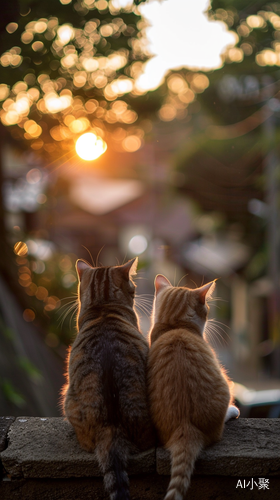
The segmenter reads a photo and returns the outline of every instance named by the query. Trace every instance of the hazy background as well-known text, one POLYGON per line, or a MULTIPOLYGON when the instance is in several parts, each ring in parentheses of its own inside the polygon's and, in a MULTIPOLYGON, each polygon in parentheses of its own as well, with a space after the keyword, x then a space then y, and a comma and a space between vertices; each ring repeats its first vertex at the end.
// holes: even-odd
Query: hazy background
POLYGON ((244 416, 279 416, 280 396, 279 309, 279 218, 280 4, 264 2, 262 7, 242 1, 213 0, 212 4, 205 1, 172 0, 135 2, 124 0, 49 0, 47 5, 34 1, 13 0, 4 6, 0 26, 1 181, 0 338, 0 413, 4 415, 59 415, 59 391, 64 382, 65 358, 76 331, 75 320, 77 281, 75 262, 78 257, 95 264, 114 265, 139 255, 137 306, 144 335, 149 331, 155 274, 162 273, 175 285, 194 287, 218 278, 207 337, 235 383, 235 392, 244 416), (76 149, 76 142, 82 135, 84 143, 76 149))

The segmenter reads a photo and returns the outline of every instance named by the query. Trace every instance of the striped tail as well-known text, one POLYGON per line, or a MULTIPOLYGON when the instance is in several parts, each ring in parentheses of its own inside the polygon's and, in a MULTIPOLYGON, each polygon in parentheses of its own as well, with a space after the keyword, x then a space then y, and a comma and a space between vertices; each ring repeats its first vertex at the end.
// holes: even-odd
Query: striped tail
POLYGON ((171 467, 171 477, 167 492, 164 500, 183 500, 185 497, 190 484, 191 476, 194 469, 195 462, 203 447, 203 440, 200 432, 193 429, 189 432, 185 432, 181 429, 176 431, 167 445, 167 447, 170 451, 172 460, 171 467))
POLYGON ((127 465, 128 449, 125 440, 114 435, 110 446, 108 452, 105 452, 104 447, 106 450, 106 443, 99 444, 96 450, 96 454, 100 465, 104 475, 104 489, 109 496, 110 500, 130 500, 129 487, 129 481, 126 469, 127 465))

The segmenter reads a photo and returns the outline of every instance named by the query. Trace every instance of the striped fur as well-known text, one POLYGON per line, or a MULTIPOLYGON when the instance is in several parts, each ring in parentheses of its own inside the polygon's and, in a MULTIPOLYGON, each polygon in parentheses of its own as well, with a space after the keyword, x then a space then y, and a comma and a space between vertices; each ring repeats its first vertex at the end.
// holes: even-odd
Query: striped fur
POLYGON ((193 291, 183 287, 174 288, 164 276, 158 275, 155 281, 156 290, 153 313, 153 324, 150 334, 150 350, 148 364, 148 388, 152 418, 162 444, 170 450, 172 459, 171 478, 166 495, 164 500, 183 500, 186 496, 196 459, 203 448, 213 443, 221 438, 228 408, 231 398, 229 381, 219 365, 215 355, 203 337, 203 333, 209 308, 205 297, 211 295, 215 283, 210 283, 193 291))
POLYGON ((148 352, 148 344, 139 330, 138 319, 134 309, 134 301, 135 285, 132 279, 137 263, 135 259, 122 266, 93 268, 83 261, 77 261, 77 270, 79 278, 79 299, 78 332, 70 353, 68 365, 68 382, 64 390, 63 403, 65 414, 74 428, 78 440, 82 448, 95 453, 104 476, 104 486, 111 500, 126 500, 130 499, 128 477, 126 471, 128 457, 132 448, 146 449, 154 444, 154 434, 148 410, 146 380, 146 368, 148 352))

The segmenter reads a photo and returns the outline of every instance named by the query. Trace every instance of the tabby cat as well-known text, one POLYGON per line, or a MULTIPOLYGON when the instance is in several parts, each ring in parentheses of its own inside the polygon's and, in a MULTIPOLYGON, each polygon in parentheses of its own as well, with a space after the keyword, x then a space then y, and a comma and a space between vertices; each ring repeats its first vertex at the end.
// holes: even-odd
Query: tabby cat
POLYGON ((131 277, 136 273, 137 258, 121 266, 107 267, 93 267, 79 259, 76 265, 79 281, 79 291, 78 333, 69 355, 68 374, 68 382, 65 386, 63 400, 64 410, 67 418, 74 428, 78 441, 83 449, 95 453, 104 477, 104 486, 111 500, 126 500, 130 498, 128 477, 126 471, 128 455, 133 450, 146 449, 154 445, 154 433, 148 408, 146 375, 147 371, 148 343, 139 331, 138 318, 134 309, 135 285, 131 277))
POLYGON ((152 418, 162 444, 170 450, 172 459, 171 478, 165 500, 182 500, 186 494, 196 459, 203 448, 219 440, 223 433, 224 422, 239 415, 239 410, 234 406, 228 406, 232 401, 230 384, 215 355, 203 336, 208 313, 207 297, 211 296, 215 286, 214 281, 194 290, 183 287, 173 287, 164 276, 158 275, 155 280, 155 295, 153 313, 153 324, 150 334, 150 350, 148 364, 148 388, 152 418))

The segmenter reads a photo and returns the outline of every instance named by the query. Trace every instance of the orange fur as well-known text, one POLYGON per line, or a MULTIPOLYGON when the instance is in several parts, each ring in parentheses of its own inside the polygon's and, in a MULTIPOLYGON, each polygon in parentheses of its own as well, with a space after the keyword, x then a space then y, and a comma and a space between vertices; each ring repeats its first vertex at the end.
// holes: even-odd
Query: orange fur
POLYGON ((185 497, 189 484, 195 461, 203 447, 212 444, 221 438, 226 414, 231 399, 229 383, 225 374, 221 368, 214 353, 203 337, 203 333, 209 308, 205 300, 206 296, 210 294, 214 285, 210 284, 195 290, 172 287, 166 278, 159 276, 156 280, 156 293, 154 305, 154 324, 150 333, 150 350, 148 364, 148 382, 150 403, 152 418, 162 444, 170 450, 172 459, 171 479, 165 499, 180 500, 185 497))

